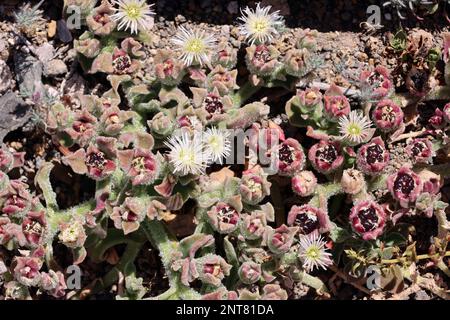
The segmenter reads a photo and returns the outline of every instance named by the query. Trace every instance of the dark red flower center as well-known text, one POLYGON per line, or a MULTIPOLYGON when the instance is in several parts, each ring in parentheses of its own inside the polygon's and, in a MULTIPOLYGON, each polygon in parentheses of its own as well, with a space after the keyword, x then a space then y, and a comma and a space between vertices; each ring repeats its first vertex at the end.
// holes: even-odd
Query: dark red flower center
POLYGON ((376 212, 375 207, 374 209, 371 205, 370 207, 363 209, 358 212, 358 217, 362 226, 363 226, 365 232, 371 231, 375 229, 378 225, 379 219, 376 212))
POLYGON ((5 205, 10 205, 15 206, 21 209, 25 208, 26 205, 24 199, 21 197, 17 195, 12 195, 6 200, 5 205))
POLYGON ((235 225, 237 224, 239 217, 239 215, 237 211, 232 207, 228 205, 225 205, 218 210, 218 218, 221 222, 230 224, 235 225))
POLYGON ((204 273, 211 274, 215 276, 219 275, 222 271, 220 265, 216 264, 208 263, 204 265, 203 269, 204 273))
POLYGON ((331 145, 326 145, 322 147, 321 147, 317 150, 316 155, 318 159, 327 163, 331 164, 336 160, 338 156, 338 152, 335 146, 330 144, 331 145))
POLYGON ((379 162, 383 162, 384 160, 384 152, 383 148, 379 145, 377 144, 373 144, 367 148, 366 155, 366 160, 368 164, 373 164, 379 162))
POLYGON ((294 223, 294 225, 300 227, 301 233, 304 234, 308 234, 315 230, 319 228, 319 221, 316 215, 312 213, 306 212, 302 212, 296 216, 294 223))
POLYGON ((109 21, 109 16, 105 13, 99 13, 94 16, 94 20, 98 23, 102 24, 103 25, 107 24, 109 21))
POLYGON ((122 73, 127 71, 127 69, 131 67, 131 58, 126 54, 123 55, 121 54, 114 58, 113 63, 114 70, 118 73, 122 73))
POLYGON ((375 88, 376 88, 380 87, 384 80, 384 76, 377 72, 372 72, 370 76, 367 79, 367 83, 371 86, 375 88))
POLYGON ((165 75, 167 76, 172 74, 173 72, 174 64, 172 60, 171 59, 167 59, 163 64, 163 70, 165 75))
POLYGON ((285 143, 284 143, 280 146, 279 151, 279 160, 287 164, 291 164, 295 159, 295 157, 294 152, 293 154, 294 149, 285 143))
POLYGON ((270 61, 271 59, 271 57, 269 49, 264 45, 260 45, 256 47, 253 60, 257 63, 260 64, 264 64, 270 61))
POLYGON ((411 79, 414 85, 414 88, 419 91, 421 91, 425 88, 428 81, 428 74, 424 71, 416 71, 411 77, 411 79))
POLYGON ((427 149, 427 147, 425 143, 421 141, 416 141, 411 149, 413 156, 417 156, 422 154, 423 151, 427 149))
POLYGON ((381 120, 386 121, 392 123, 394 122, 396 118, 396 114, 393 109, 392 106, 387 105, 382 107, 381 120))
POLYGON ((86 160, 86 164, 90 167, 92 167, 102 169, 105 165, 107 162, 105 155, 103 152, 97 151, 99 152, 93 152, 87 155, 86 160))
POLYGON ((415 183, 413 177, 410 175, 405 173, 401 173, 397 175, 397 177, 394 182, 394 189, 396 192, 400 192, 404 194, 405 195, 409 195, 415 187, 415 183))
POLYGON ((208 113, 212 115, 213 114, 219 114, 223 113, 223 104, 221 100, 218 96, 211 94, 209 94, 205 97, 204 102, 205 108, 208 113))

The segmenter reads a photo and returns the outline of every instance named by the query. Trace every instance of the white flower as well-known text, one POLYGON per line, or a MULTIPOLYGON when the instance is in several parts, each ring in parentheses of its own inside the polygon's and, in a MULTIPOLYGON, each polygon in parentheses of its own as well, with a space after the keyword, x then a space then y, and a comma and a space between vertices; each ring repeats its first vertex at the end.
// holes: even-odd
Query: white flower
POLYGON ((350 145, 354 146, 360 144, 369 140, 373 134, 372 123, 370 119, 363 115, 360 110, 352 110, 348 116, 344 116, 339 118, 339 131, 343 139, 347 141, 350 145))
POLYGON ((203 30, 198 28, 193 31, 187 29, 182 26, 178 28, 176 35, 172 38, 172 42, 177 46, 177 50, 180 51, 180 60, 182 60, 186 66, 190 66, 194 63, 198 63, 201 65, 205 64, 209 62, 209 54, 213 48, 215 44, 215 40, 213 36, 208 34, 203 30))
POLYGON ((203 134, 203 141, 205 145, 205 149, 210 155, 210 162, 218 162, 222 165, 223 158, 228 156, 231 150, 230 133, 225 130, 219 130, 214 127, 212 128, 208 128, 203 134))
POLYGON ((112 20, 119 23, 118 28, 119 31, 123 29, 127 31, 129 28, 131 33, 138 33, 138 30, 144 31, 148 31, 153 27, 154 21, 153 16, 155 13, 151 8, 154 4, 148 5, 145 0, 114 0, 113 4, 118 6, 118 8, 115 8, 116 13, 111 16, 112 20))
POLYGON ((258 2, 255 10, 251 9, 247 6, 243 11, 241 9, 242 16, 237 19, 242 22, 240 27, 241 33, 245 36, 245 40, 249 40, 249 42, 252 46, 256 41, 259 44, 270 42, 279 32, 284 26, 284 22, 283 17, 279 15, 279 11, 269 13, 271 6, 268 6, 261 8, 258 2))
POLYGON ((324 269, 328 266, 332 264, 331 253, 327 252, 325 246, 326 242, 322 238, 317 232, 313 232, 307 235, 301 236, 300 241, 299 253, 299 257, 303 264, 304 269, 309 272, 316 268, 320 267, 324 269))
POLYGON ((195 175, 204 174, 207 162, 210 160, 210 155, 204 149, 203 143, 198 135, 194 135, 192 139, 186 131, 180 135, 174 136, 164 143, 170 150, 168 154, 169 160, 174 168, 174 173, 184 175, 191 174, 195 175))

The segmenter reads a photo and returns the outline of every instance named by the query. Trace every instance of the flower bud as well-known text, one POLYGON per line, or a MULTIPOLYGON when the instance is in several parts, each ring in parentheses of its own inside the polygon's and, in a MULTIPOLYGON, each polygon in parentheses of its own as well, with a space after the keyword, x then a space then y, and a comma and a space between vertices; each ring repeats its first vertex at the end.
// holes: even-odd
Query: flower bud
POLYGON ((266 196, 270 194, 270 188, 271 184, 267 181, 267 177, 263 173, 262 169, 260 167, 256 167, 256 169, 243 172, 241 183, 239 187, 241 196, 243 202, 250 204, 257 204, 263 200, 266 196))
POLYGON ((146 214, 146 207, 144 202, 142 199, 135 197, 127 197, 124 202, 122 206, 113 208, 113 211, 110 217, 114 222, 114 226, 118 229, 122 229, 126 235, 127 234, 136 231, 139 227, 141 222, 145 218, 146 214))
POLYGON ((266 284, 263 288, 263 294, 261 298, 263 300, 286 300, 288 299, 288 295, 286 291, 279 286, 281 285, 275 284, 266 284))
POLYGON ((203 283, 210 284, 217 287, 221 285, 221 281, 225 278, 224 277, 229 275, 232 266, 227 263, 221 256, 210 254, 204 256, 195 260, 196 267, 199 277, 198 277, 203 283))
POLYGON ((310 70, 310 63, 311 55, 309 51, 305 48, 301 49, 291 49, 286 52, 284 59, 284 63, 286 71, 289 75, 300 78, 306 75, 310 70))
POLYGON ((29 211, 23 220, 22 225, 22 231, 28 243, 32 246, 37 246, 41 243, 44 232, 46 227, 45 211, 35 212, 29 211))
POLYGON ((268 237, 267 244, 270 250, 271 251, 276 254, 280 254, 285 253, 289 250, 292 245, 294 239, 294 235, 298 232, 299 228, 297 227, 288 227, 284 224, 279 227, 275 229, 270 229, 268 233, 268 237))
POLYGON ((34 257, 16 257, 15 259, 14 276, 17 281, 22 284, 29 287, 38 285, 41 279, 41 275, 39 271, 42 266, 42 262, 40 258, 34 257))
POLYGON ((341 186, 344 192, 353 195, 357 194, 362 191, 365 185, 365 179, 363 173, 355 169, 347 169, 342 172, 344 173, 343 174, 341 180, 341 186))
POLYGON ((317 179, 314 174, 313 172, 304 170, 295 175, 291 180, 292 190, 297 194, 300 196, 305 197, 312 195, 314 193, 317 186, 317 179))
POLYGON ((85 232, 83 224, 80 220, 76 219, 69 223, 65 223, 61 224, 60 228, 60 232, 58 237, 61 242, 65 245, 70 248, 79 248, 83 246, 87 236, 85 232))
POLYGON ((251 261, 247 261, 242 264, 239 269, 238 273, 241 281, 246 284, 251 284, 256 282, 260 279, 261 275, 261 265, 251 261))

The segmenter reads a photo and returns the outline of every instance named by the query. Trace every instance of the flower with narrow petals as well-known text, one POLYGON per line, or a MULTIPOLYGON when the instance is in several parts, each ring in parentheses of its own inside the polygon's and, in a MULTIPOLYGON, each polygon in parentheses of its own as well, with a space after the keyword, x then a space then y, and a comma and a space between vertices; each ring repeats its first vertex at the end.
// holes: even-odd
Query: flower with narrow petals
POLYGON ((114 0, 113 4, 118 6, 118 8, 115 8, 115 13, 111 17, 112 20, 118 23, 118 29, 119 31, 123 29, 126 31, 129 29, 131 34, 138 33, 138 31, 149 31, 153 27, 154 21, 153 17, 155 13, 151 8, 154 4, 148 5, 145 0, 114 0))
POLYGON ((344 141, 351 146, 355 146, 368 141, 373 135, 374 131, 371 127, 373 123, 365 116, 364 116, 360 110, 352 110, 348 116, 344 116, 339 118, 339 131, 344 141))
POLYGON ((422 192, 423 184, 420 177, 410 169, 406 167, 402 167, 399 171, 392 175, 388 177, 387 184, 389 190, 394 198, 399 201, 401 207, 407 208, 410 203, 414 203, 421 192, 422 192))
POLYGON ((327 252, 326 243, 321 236, 316 233, 311 233, 301 237, 299 243, 299 259, 303 262, 303 266, 305 270, 310 271, 321 268, 326 270, 327 266, 332 265, 331 253, 327 252))
POLYGON ((364 145, 358 150, 357 157, 357 162, 358 168, 362 171, 367 174, 373 175, 381 173, 387 165, 390 159, 389 152, 386 150, 384 142, 380 137, 375 137, 371 142, 364 145))
POLYGON ((382 233, 385 226, 386 217, 386 213, 383 207, 376 202, 372 200, 365 200, 359 202, 355 204, 351 210, 350 219, 353 229, 362 236, 364 240, 374 240, 382 233))
POLYGON ((198 64, 202 65, 208 63, 210 60, 210 54, 216 42, 213 36, 206 33, 205 30, 197 29, 193 31, 187 29, 182 26, 180 26, 176 35, 172 38, 172 42, 176 45, 178 50, 180 53, 180 60, 182 60, 187 67, 193 64, 198 64))
POLYGON ((168 154, 169 160, 174 169, 174 174, 184 175, 189 175, 187 174, 199 175, 204 173, 206 168, 206 163, 208 163, 210 159, 210 152, 205 152, 203 144, 200 138, 196 134, 192 139, 186 131, 182 135, 172 136, 165 144, 170 150, 168 154))
POLYGON ((216 162, 222 164, 223 158, 229 156, 231 151, 230 133, 226 130, 220 130, 215 127, 207 129, 203 134, 202 138, 205 145, 205 151, 210 154, 210 162, 216 162))
POLYGON ((254 10, 248 7, 241 11, 242 16, 237 19, 241 21, 240 30, 246 41, 248 41, 252 46, 255 42, 259 44, 272 42, 274 37, 279 35, 280 31, 284 26, 284 22, 283 17, 279 15, 279 11, 270 12, 272 6, 260 7, 260 3, 257 3, 256 9, 254 10))

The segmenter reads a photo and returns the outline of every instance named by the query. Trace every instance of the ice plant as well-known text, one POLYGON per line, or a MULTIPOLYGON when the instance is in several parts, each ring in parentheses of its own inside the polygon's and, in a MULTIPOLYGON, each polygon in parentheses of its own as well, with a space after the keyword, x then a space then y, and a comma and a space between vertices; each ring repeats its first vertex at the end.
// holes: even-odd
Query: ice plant
POLYGON ((319 172, 327 174, 332 172, 338 168, 343 164, 344 158, 341 152, 341 148, 339 142, 329 142, 322 139, 320 142, 312 146, 309 150, 308 154, 308 158, 314 168, 319 172))
POLYGON ((422 190, 423 184, 419 176, 410 169, 406 167, 402 167, 395 173, 389 176, 387 181, 387 185, 390 192, 394 198, 400 203, 401 207, 406 208, 415 201, 422 190))
POLYGON ((403 121, 403 112, 401 108, 391 100, 386 99, 380 101, 376 106, 373 112, 372 118, 376 126, 381 130, 385 132, 390 132, 396 130, 400 126, 403 121))
POLYGON ((179 59, 184 62, 185 65, 188 66, 195 64, 203 65, 209 63, 211 54, 216 42, 215 38, 211 35, 206 32, 198 28, 194 30, 190 30, 185 28, 186 27, 180 26, 176 34, 172 39, 172 41, 177 48, 179 55, 179 59))
POLYGON ((366 144, 359 148, 357 155, 357 164, 359 169, 363 172, 370 175, 375 175, 381 173, 388 163, 390 158, 389 153, 386 149, 383 141, 380 137, 377 137, 371 140, 371 142, 366 144))
POLYGON ((305 197, 309 196, 314 193, 315 190, 317 186, 317 179, 314 174, 314 173, 310 171, 305 170, 298 173, 292 177, 291 182, 292 188, 295 193, 303 197, 305 197))
POLYGON ((373 200, 365 200, 359 202, 355 204, 351 210, 349 218, 351 222, 353 229, 362 236, 364 240, 373 240, 377 238, 383 231, 385 226, 386 218, 386 214, 384 208, 373 200))
POLYGON ((434 155, 433 146, 429 139, 423 138, 417 138, 410 141, 407 146, 405 150, 409 156, 413 159, 414 162, 421 163, 427 163, 431 162, 432 158, 434 155))
POLYGON ((300 237, 299 246, 299 251, 298 255, 303 264, 303 268, 308 271, 321 268, 326 270, 328 266, 332 264, 331 253, 327 252, 326 243, 321 236, 316 233, 311 233, 300 237))
POLYGON ((339 118, 339 131, 343 140, 348 144, 352 146, 358 145, 362 143, 367 142, 372 136, 375 130, 371 129, 372 122, 365 116, 364 116, 360 110, 352 110, 348 116, 344 116, 339 118))
POLYGON ((314 207, 310 205, 306 204, 301 206, 292 206, 288 214, 287 221, 288 225, 298 227, 299 233, 302 234, 309 234, 315 231, 322 233, 327 231, 329 228, 329 219, 327 214, 321 209, 314 207))
POLYGON ((261 7, 258 2, 255 9, 252 9, 247 6, 244 10, 240 10, 242 15, 237 19, 241 22, 240 27, 241 33, 250 44, 266 44, 271 42, 275 37, 279 35, 284 25, 283 17, 279 15, 279 11, 270 12, 272 7, 271 6, 261 7))
POLYGON ((206 163, 210 162, 210 153, 205 151, 203 143, 198 136, 191 137, 186 132, 178 136, 173 136, 164 143, 170 149, 167 155, 172 166, 173 166, 175 174, 184 175, 190 174, 197 175, 204 173, 206 168, 206 163))
POLYGON ((231 150, 230 131, 217 129, 216 127, 212 127, 207 129, 202 135, 203 142, 205 145, 205 152, 210 154, 209 158, 211 162, 216 162, 222 164, 224 158, 230 155, 231 150))
POLYGON ((146 3, 146 0, 113 0, 113 4, 117 7, 114 8, 115 12, 111 17, 112 20, 118 23, 117 29, 126 31, 130 30, 130 33, 133 34, 138 33, 138 31, 149 31, 153 26, 154 21, 153 17, 155 13, 151 8, 153 4, 150 5, 146 3))

